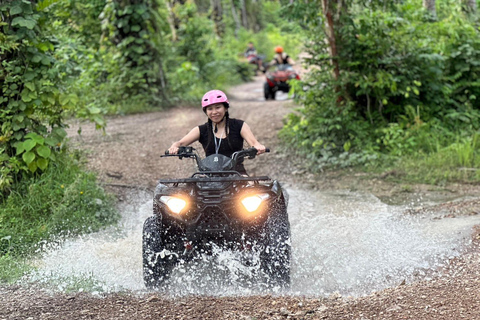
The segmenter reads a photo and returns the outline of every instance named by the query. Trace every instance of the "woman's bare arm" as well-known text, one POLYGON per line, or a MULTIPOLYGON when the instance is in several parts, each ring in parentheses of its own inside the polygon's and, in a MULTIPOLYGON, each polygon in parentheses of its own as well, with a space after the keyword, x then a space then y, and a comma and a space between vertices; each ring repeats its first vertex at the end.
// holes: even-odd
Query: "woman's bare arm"
POLYGON ((170 154, 177 154, 178 151, 178 147, 183 146, 187 146, 200 139, 200 131, 199 127, 195 127, 186 135, 178 141, 173 143, 169 149, 168 149, 170 154))
POLYGON ((250 146, 255 148, 258 150, 258 154, 264 153, 266 149, 264 145, 260 144, 255 137, 248 124, 244 122, 240 133, 241 135, 247 142, 250 146))

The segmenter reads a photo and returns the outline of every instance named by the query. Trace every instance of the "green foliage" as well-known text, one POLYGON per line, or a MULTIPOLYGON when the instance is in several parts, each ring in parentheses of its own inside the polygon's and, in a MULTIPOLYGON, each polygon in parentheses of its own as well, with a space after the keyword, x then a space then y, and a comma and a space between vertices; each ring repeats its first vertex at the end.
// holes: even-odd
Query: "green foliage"
POLYGON ((0 117, 1 121, 0 136, 0 163, 3 167, 0 171, 0 192, 7 192, 13 182, 21 176, 29 176, 40 171, 45 171, 58 153, 58 146, 66 135, 62 129, 64 112, 74 105, 76 97, 70 96, 66 100, 63 88, 61 84, 61 76, 55 66, 55 60, 52 53, 54 47, 51 41, 42 34, 42 28, 47 23, 46 17, 42 12, 38 12, 32 2, 19 0, 15 0, 0 5, 0 12, 2 19, 0 26, 0 36, 3 40, 0 46, 0 73, 2 96, 0 96, 0 117))
POLYGON ((102 227, 116 221, 117 215, 113 208, 113 199, 104 192, 96 183, 96 179, 93 174, 84 172, 73 155, 67 157, 63 155, 58 157, 56 162, 47 168, 43 176, 26 179, 12 187, 10 195, 0 198, 0 256, 25 254, 35 252, 40 241, 45 240, 61 240, 61 236, 71 236, 77 234, 99 230, 102 227))
POLYGON ((159 1, 154 0, 149 1, 108 1, 102 13, 105 20, 102 28, 109 31, 107 35, 111 42, 116 47, 119 73, 115 74, 115 81, 118 86, 120 99, 126 99, 132 103, 137 103, 162 105, 162 98, 166 98, 166 88, 160 84, 165 81, 163 74, 163 52, 165 45, 164 34, 161 23, 166 19, 158 14, 159 1))
MULTIPOLYGON (((421 152, 412 154, 389 163, 385 162, 376 170, 384 171, 395 170, 399 176, 400 174, 403 180, 415 183, 426 183, 442 185, 449 181, 458 182, 477 182, 480 178, 480 153, 479 134, 476 133, 471 136, 457 136, 454 142, 442 148, 442 141, 437 142, 438 148, 436 152, 429 153, 421 152)), ((432 142, 439 136, 430 138, 432 142)))
POLYGON ((297 115, 290 117, 282 133, 283 138, 317 163, 341 166, 360 164, 373 164, 418 154, 429 155, 441 152, 455 143, 458 136, 467 136, 480 129, 479 78, 480 39, 478 29, 464 17, 459 4, 445 0, 440 2, 437 21, 425 16, 420 3, 413 1, 404 1, 387 7, 372 2, 368 7, 361 1, 354 1, 345 8, 335 26, 338 56, 333 57, 340 70, 340 76, 337 80, 331 76, 333 69, 324 37, 324 20, 314 18, 319 10, 315 8, 316 2, 299 1, 292 5, 291 14, 309 27, 309 42, 306 47, 311 56, 307 60, 313 70, 296 89, 296 100, 304 105, 297 115))
MULTIPOLYGON (((20 259, 9 254, 0 256, 0 283, 13 283, 22 277, 26 272, 30 270, 31 267, 29 267, 24 259, 20 259)), ((1 242, 7 242, 11 239, 7 237, 0 239, 1 242)))

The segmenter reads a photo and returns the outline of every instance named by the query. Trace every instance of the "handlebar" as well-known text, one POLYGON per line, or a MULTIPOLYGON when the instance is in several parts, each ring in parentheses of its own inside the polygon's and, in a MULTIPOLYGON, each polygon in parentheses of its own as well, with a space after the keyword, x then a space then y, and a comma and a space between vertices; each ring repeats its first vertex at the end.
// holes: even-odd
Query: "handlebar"
MULTIPOLYGON (((177 154, 170 154, 168 149, 166 150, 164 155, 160 157, 179 157, 180 159, 184 158, 196 158, 197 162, 199 162, 199 157, 197 153, 196 154, 196 149, 192 147, 180 146, 178 150, 177 154)), ((252 147, 247 149, 246 149, 235 152, 232 155, 232 160, 236 161, 239 158, 248 156, 249 159, 254 159, 258 152, 257 148, 252 147)), ((266 148, 265 152, 270 152, 270 148, 266 148)))

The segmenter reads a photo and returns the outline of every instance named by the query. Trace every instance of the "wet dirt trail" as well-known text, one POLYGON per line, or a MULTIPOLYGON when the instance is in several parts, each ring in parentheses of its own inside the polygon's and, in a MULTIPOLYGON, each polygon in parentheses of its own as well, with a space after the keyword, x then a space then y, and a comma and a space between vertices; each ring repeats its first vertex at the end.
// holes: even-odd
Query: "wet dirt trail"
MULTIPOLYGON (((284 117, 296 107, 281 93, 276 101, 265 101, 263 97, 263 77, 256 77, 254 81, 233 88, 227 93, 231 102, 230 116, 247 122, 261 143, 273 150, 245 164, 250 175, 268 175, 279 180, 290 193, 289 215, 292 226, 293 268, 292 291, 287 293, 244 291, 224 291, 209 287, 191 291, 176 287, 173 295, 162 292, 148 292, 142 287, 140 268, 141 223, 151 211, 150 192, 161 178, 184 177, 192 173, 192 162, 159 158, 168 147, 195 126, 207 120, 200 109, 180 107, 167 111, 109 119, 106 136, 97 131, 90 125, 82 125, 82 136, 77 136, 78 123, 69 130, 73 144, 86 151, 89 168, 96 171, 107 189, 117 194, 120 209, 124 211, 123 230, 120 235, 99 238, 95 235, 68 244, 44 259, 45 272, 52 274, 62 264, 62 274, 89 273, 95 267, 106 265, 100 280, 108 285, 107 290, 67 293, 59 288, 44 287, 41 283, 0 287, 0 319, 480 319, 480 229, 471 226, 479 223, 480 201, 473 197, 479 194, 476 186, 451 186, 433 191, 424 186, 417 186, 407 195, 397 191, 401 188, 387 183, 380 178, 370 179, 333 173, 315 175, 305 172, 301 161, 279 150, 278 134, 284 117), (463 198, 470 200, 441 203, 441 199, 463 198), (103 256, 98 256, 98 243, 103 247, 103 256), (393 201, 402 205, 390 205, 393 201), (63 263, 68 258, 72 263, 63 263)), ((189 280, 180 278, 183 285, 189 280)))

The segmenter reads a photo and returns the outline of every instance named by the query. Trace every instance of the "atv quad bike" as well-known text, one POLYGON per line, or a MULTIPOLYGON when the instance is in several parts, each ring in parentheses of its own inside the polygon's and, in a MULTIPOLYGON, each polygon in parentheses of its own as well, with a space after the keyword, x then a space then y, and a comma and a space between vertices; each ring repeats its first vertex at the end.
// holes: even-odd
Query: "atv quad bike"
POLYGON ((255 77, 259 72, 263 72, 265 69, 267 62, 265 62, 265 55, 260 55, 255 53, 251 53, 245 56, 245 57, 249 64, 251 64, 255 65, 254 73, 255 77))
POLYGON ((275 100, 276 94, 279 90, 280 91, 287 93, 290 91, 290 86, 288 80, 295 79, 299 80, 300 78, 296 71, 288 64, 280 64, 282 65, 277 65, 273 71, 268 71, 266 74, 266 81, 264 84, 264 96, 266 100, 270 99, 275 100))
POLYGON ((173 269, 181 262, 191 261, 197 254, 210 254, 213 244, 232 250, 247 252, 256 249, 260 256, 259 268, 267 280, 267 286, 288 287, 290 283, 290 226, 287 213, 288 196, 277 181, 273 181, 267 176, 253 177, 245 176, 234 170, 237 162, 244 157, 255 158, 257 150, 253 148, 235 152, 231 158, 218 154, 201 159, 193 147, 180 147, 177 155, 166 154, 161 157, 195 158, 199 170, 189 178, 179 179, 160 180, 155 190, 153 202, 153 216, 146 219, 143 229, 143 262, 144 282, 147 288, 160 288, 169 277, 173 269))

